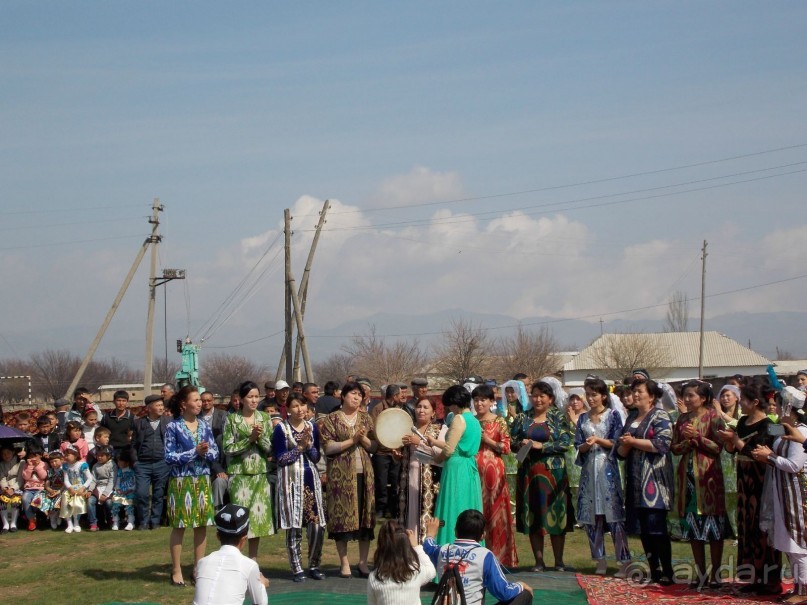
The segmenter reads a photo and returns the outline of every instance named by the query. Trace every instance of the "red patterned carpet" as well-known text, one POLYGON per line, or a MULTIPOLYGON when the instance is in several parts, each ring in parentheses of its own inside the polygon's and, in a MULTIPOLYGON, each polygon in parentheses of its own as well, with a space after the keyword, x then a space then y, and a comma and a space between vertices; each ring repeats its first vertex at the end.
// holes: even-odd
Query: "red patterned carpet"
MULTIPOLYGON (((706 590, 700 591, 691 590, 684 585, 675 585, 668 587, 653 585, 632 584, 623 580, 607 577, 577 574, 577 581, 586 594, 589 605, 627 605, 640 603, 645 605, 649 603, 674 605, 692 603, 719 603, 723 605, 749 605, 776 602, 777 597, 752 597, 734 593, 731 584, 727 584, 720 590, 706 590)), ((793 586, 785 586, 786 590, 790 590, 793 586)))

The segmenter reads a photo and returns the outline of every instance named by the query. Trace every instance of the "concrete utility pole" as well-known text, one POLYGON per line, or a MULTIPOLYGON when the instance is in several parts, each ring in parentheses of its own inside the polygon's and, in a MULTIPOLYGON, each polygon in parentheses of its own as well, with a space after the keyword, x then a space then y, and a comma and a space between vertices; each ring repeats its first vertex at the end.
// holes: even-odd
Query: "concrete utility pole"
MULTIPOLYGON (((152 235, 145 240, 140 249, 99 330, 91 344, 78 370, 65 394, 65 398, 71 398, 73 392, 77 387, 96 351, 104 334, 119 306, 155 234, 156 227, 152 226, 152 235)), ((153 222, 157 211, 154 210, 152 218, 149 222, 153 222)), ((159 205, 159 200, 155 199, 153 209, 155 205, 159 205)), ((159 210, 162 210, 162 206, 159 206, 159 210)))
POLYGON ((699 362, 699 376, 702 380, 704 374, 703 370, 704 366, 704 327, 705 305, 706 268, 707 248, 707 241, 704 239, 702 250, 702 274, 701 297, 700 324, 699 362))
POLYGON ((293 330, 292 323, 292 299, 290 287, 291 271, 291 218, 289 209, 284 209, 284 247, 285 269, 285 289, 284 293, 285 311, 285 335, 283 352, 276 376, 276 379, 280 379, 285 364, 285 377, 287 381, 292 379, 293 368, 292 363, 292 334, 293 330))
POLYGON ((153 329, 156 298, 156 288, 155 284, 157 263, 157 255, 158 247, 161 237, 158 233, 159 223, 159 213, 164 209, 158 198, 154 198, 151 217, 149 221, 152 225, 152 231, 150 239, 152 245, 151 252, 149 282, 149 291, 146 330, 146 341, 144 379, 144 397, 151 394, 152 384, 153 358, 153 329))
MULTIPOLYGON (((315 252, 319 239, 322 228, 326 222, 325 218, 329 207, 329 200, 325 200, 319 218, 305 267, 298 294, 300 305, 299 310, 301 318, 304 318, 306 306, 310 272, 315 252)), ((299 331, 297 340, 295 346, 294 369, 295 380, 300 380, 299 371, 299 361, 301 350, 305 359, 308 355, 307 343, 305 341, 303 332, 299 331)), ((314 382, 314 374, 313 369, 309 362, 305 360, 306 376, 306 382, 314 382)))

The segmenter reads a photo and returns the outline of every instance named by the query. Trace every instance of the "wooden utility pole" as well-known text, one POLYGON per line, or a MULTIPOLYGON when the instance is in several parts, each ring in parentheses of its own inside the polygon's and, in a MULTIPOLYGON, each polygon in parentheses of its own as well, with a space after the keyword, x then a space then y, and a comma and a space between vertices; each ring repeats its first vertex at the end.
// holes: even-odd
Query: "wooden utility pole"
POLYGON ((156 275, 158 246, 161 238, 158 233, 159 223, 159 213, 164 209, 158 198, 154 198, 152 209, 152 216, 149 222, 152 224, 152 233, 150 237, 151 245, 151 251, 149 283, 149 291, 146 330, 146 339, 144 377, 144 397, 150 395, 152 391, 153 349, 153 332, 156 295, 156 275))
POLYGON ((292 299, 290 287, 291 275, 291 218, 289 209, 284 209, 284 237, 285 277, 285 290, 284 294, 285 308, 285 336, 283 352, 276 376, 276 379, 280 379, 285 364, 285 377, 287 381, 292 379, 293 368, 292 349, 292 334, 293 330, 292 323, 292 299))
MULTIPOLYGON (((326 221, 326 214, 329 208, 329 200, 325 200, 317 224, 298 293, 299 301, 299 309, 300 317, 304 319, 306 305, 310 272, 313 261, 315 251, 318 243, 321 231, 326 221)), ((307 358, 308 354, 307 344, 302 331, 298 331, 298 338, 295 344, 294 371, 295 379, 300 380, 299 364, 301 349, 304 358, 307 358)), ((313 369, 308 361, 305 361, 306 375, 306 382, 314 382, 314 376, 313 369)))
MULTIPOLYGON (((131 282, 150 244, 152 244, 156 228, 153 224, 152 233, 143 243, 138 253, 101 326, 90 346, 78 370, 65 394, 65 398, 72 398, 72 394, 78 385, 94 355, 97 349, 131 282)), ((150 223, 153 221, 157 211, 155 209, 150 223)), ((154 204, 159 206, 159 200, 154 199, 154 204)), ((163 210, 160 205, 159 210, 163 210)))
POLYGON ((700 323, 699 363, 699 376, 702 380, 704 374, 703 370, 704 366, 704 332, 705 310, 705 297, 706 275, 707 241, 704 239, 702 250, 702 273, 701 296, 700 323))

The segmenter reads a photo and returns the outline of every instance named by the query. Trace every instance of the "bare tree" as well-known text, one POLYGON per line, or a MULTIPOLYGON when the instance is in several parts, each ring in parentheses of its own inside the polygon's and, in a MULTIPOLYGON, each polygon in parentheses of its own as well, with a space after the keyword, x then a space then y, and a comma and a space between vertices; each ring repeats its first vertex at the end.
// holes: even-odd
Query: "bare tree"
POLYGON ((666 332, 686 332, 688 327, 689 315, 689 310, 688 299, 686 293, 681 291, 677 291, 670 297, 666 314, 663 331, 666 332))
POLYGON ((321 362, 314 363, 314 374, 321 385, 329 381, 333 381, 342 384, 346 376, 350 373, 354 371, 353 362, 353 357, 346 353, 342 352, 340 353, 334 353, 321 362))
POLYGON ((479 325, 469 320, 459 319, 452 321, 448 330, 444 332, 441 340, 433 349, 434 360, 433 368, 436 373, 455 382, 459 382, 470 376, 479 375, 485 375, 490 371, 492 347, 486 330, 479 325))
POLYGON ((421 349, 417 340, 411 341, 398 341, 390 343, 377 335, 375 326, 371 325, 367 335, 355 335, 349 343, 342 348, 353 360, 353 370, 359 375, 369 378, 373 385, 379 385, 392 382, 405 381, 418 374, 422 373, 427 362, 427 356, 421 349))
POLYGON ((600 370, 601 378, 619 381, 631 373, 633 369, 644 368, 652 375, 657 373, 660 369, 669 367, 670 361, 670 351, 664 346, 660 345, 658 334, 628 333, 626 334, 606 334, 601 336, 590 345, 591 353, 594 362, 600 370))
POLYGON ((174 383, 176 379, 176 375, 182 365, 177 361, 176 361, 162 357, 154 360, 152 367, 153 382, 158 383, 174 383))
POLYGON ((261 388, 268 375, 268 368, 257 364, 251 360, 242 356, 226 354, 213 354, 205 358, 201 371, 200 380, 207 390, 217 394, 229 394, 242 382, 249 380, 256 382, 261 388))
POLYGON ((776 361, 789 361, 797 359, 789 350, 780 349, 777 345, 776 350, 776 361))
POLYGON ((499 339, 495 345, 495 367, 497 376, 501 378, 510 378, 517 373, 524 373, 534 379, 553 374, 558 371, 557 361, 554 355, 558 350, 558 345, 551 332, 547 327, 543 326, 537 330, 531 331, 519 324, 515 332, 512 336, 499 339))
POLYGON ((65 391, 69 386, 81 363, 81 359, 77 356, 64 349, 58 350, 48 349, 41 353, 32 354, 30 358, 34 367, 33 388, 36 395, 41 398, 54 400, 63 396, 65 391))

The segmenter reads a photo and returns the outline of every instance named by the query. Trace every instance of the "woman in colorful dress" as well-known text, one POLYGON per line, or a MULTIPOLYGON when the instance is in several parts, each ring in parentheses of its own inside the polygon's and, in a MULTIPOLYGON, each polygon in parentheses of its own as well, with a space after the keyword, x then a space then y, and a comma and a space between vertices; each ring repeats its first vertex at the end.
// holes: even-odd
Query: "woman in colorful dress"
POLYGON ((517 443, 519 447, 530 446, 527 456, 519 468, 517 483, 516 506, 516 531, 528 534, 535 561, 532 571, 544 571, 544 542, 546 534, 550 536, 555 563, 555 569, 559 571, 572 571, 563 561, 566 533, 572 530, 574 523, 574 512, 572 507, 564 456, 572 441, 568 417, 564 411, 555 405, 556 398, 551 384, 540 380, 531 386, 532 410, 517 417, 511 429, 512 442, 517 443))
POLYGON ((272 438, 272 444, 278 467, 278 515, 281 528, 286 530, 286 546, 294 582, 301 582, 306 579, 302 566, 302 546, 303 527, 306 528, 308 547, 308 576, 316 580, 322 580, 326 577, 319 569, 323 544, 325 521, 321 484, 316 465, 320 459, 319 432, 315 423, 306 420, 307 406, 300 398, 290 398, 287 407, 288 419, 275 426, 272 438))
POLYGON ((625 469, 626 483, 625 491, 626 529, 629 534, 639 534, 650 567, 651 581, 670 586, 674 580, 671 543, 667 523, 667 515, 672 505, 674 490, 673 468, 670 447, 672 440, 672 423, 666 411, 655 406, 663 391, 654 380, 636 379, 631 385, 635 412, 629 415, 616 452, 620 458, 626 459, 625 469))
POLYGON ((505 567, 518 567, 518 558, 515 545, 513 517, 511 513, 510 492, 506 478, 502 455, 510 453, 510 439, 508 427, 505 419, 491 411, 496 398, 493 389, 487 385, 481 385, 472 390, 472 397, 482 432, 481 443, 476 459, 480 477, 483 511, 487 526, 485 545, 505 567))
POLYGON ((347 541, 359 540, 359 559, 357 573, 360 577, 369 577, 368 562, 370 543, 374 538, 375 516, 374 477, 370 456, 379 446, 374 439, 374 425, 369 414, 360 410, 364 395, 364 388, 358 382, 347 382, 342 388, 341 395, 342 403, 341 408, 329 414, 322 422, 320 435, 327 460, 327 513, 326 518, 329 537, 335 541, 340 563, 340 578, 350 578, 352 573, 347 553, 347 541))
MULTIPOLYGON (((737 534, 737 473, 735 455, 725 447, 721 453, 721 458, 726 498, 726 505, 728 516, 735 534, 737 534)), ((727 384, 719 391, 715 408, 723 419, 727 427, 735 429, 742 412, 742 407, 739 402, 741 397, 741 388, 735 385, 727 384)))
POLYGON ((788 556, 795 583, 793 594, 781 602, 799 605, 807 602, 807 507, 804 487, 807 482, 807 452, 799 442, 807 438, 804 409, 804 394, 793 387, 787 387, 782 393, 782 407, 781 422, 791 427, 787 432, 788 440, 778 436, 771 447, 760 445, 751 452, 754 460, 767 465, 760 519, 760 529, 766 532, 773 547, 788 556))
MULTIPOLYGON (((444 447, 436 458, 437 462, 445 460, 434 516, 442 521, 436 539, 439 544, 453 543, 455 538, 455 525, 458 517, 463 511, 471 509, 482 511, 481 487, 479 473, 475 458, 481 442, 481 426, 470 410, 471 402, 471 394, 462 386, 456 385, 448 388, 442 395, 443 407, 452 413, 444 447)), ((429 446, 438 445, 437 440, 427 436, 429 446)))
MULTIPOLYGON (((443 448, 439 445, 431 447, 417 434, 412 433, 404 436, 403 441, 401 465, 399 497, 399 523, 408 530, 412 531, 421 545, 426 536, 426 524, 434 512, 434 506, 440 487, 440 468, 428 462, 428 457, 434 458, 443 448)), ((415 426, 421 435, 435 439, 435 443, 443 444, 448 427, 434 423, 435 409, 430 399, 422 398, 415 406, 415 426)))
POLYGON ((759 527, 761 512, 763 488, 767 464, 753 460, 752 452, 759 446, 771 447, 774 439, 768 435, 768 428, 772 423, 766 414, 766 404, 757 385, 749 385, 741 389, 740 405, 742 412, 735 429, 729 428, 720 432, 727 451, 735 453, 737 472, 737 579, 749 581, 739 589, 741 593, 753 593, 763 595, 775 595, 782 593, 781 578, 781 553, 770 545, 766 534, 759 527), (750 570, 752 574, 740 573, 741 570, 750 570))
POLYGON ((576 428, 574 445, 577 452, 576 464, 581 468, 578 496, 577 521, 586 528, 592 559, 597 561, 595 573, 604 576, 607 571, 604 538, 606 526, 613 540, 616 559, 620 566, 614 577, 624 578, 631 559, 624 523, 625 515, 621 478, 615 448, 623 427, 620 414, 611 407, 608 387, 603 380, 591 378, 585 381, 585 394, 589 409, 580 415, 576 428))
POLYGON ((712 405, 713 393, 710 384, 700 381, 694 381, 683 385, 683 398, 688 411, 679 417, 674 427, 671 451, 675 454, 681 456, 677 471, 677 511, 681 526, 683 537, 689 540, 695 562, 697 575, 689 585, 693 588, 703 588, 702 582, 707 581, 710 589, 720 589, 718 573, 721 565, 724 539, 733 537, 733 532, 726 512, 725 501, 725 491, 720 455, 724 441, 718 432, 726 428, 725 422, 712 405), (705 542, 709 543, 711 564, 708 576, 705 554, 705 542))
POLYGON ((172 529, 169 540, 172 567, 170 580, 172 585, 185 587, 181 565, 182 545, 185 529, 189 527, 193 528, 194 546, 194 579, 197 562, 205 556, 207 526, 213 525, 213 510, 210 471, 211 464, 218 458, 217 447, 210 426, 197 418, 201 410, 201 400, 197 387, 187 385, 174 394, 169 402, 169 407, 175 418, 165 429, 165 460, 170 469, 168 488, 168 518, 172 529))
POLYGON ((250 515, 248 538, 248 549, 249 557, 257 561, 260 538, 274 533, 273 522, 272 503, 267 476, 267 457, 272 453, 272 427, 269 415, 257 410, 261 397, 258 384, 247 380, 239 386, 240 411, 227 415, 223 433, 223 446, 227 459, 227 473, 229 477, 229 486, 230 502, 249 509, 250 515))

